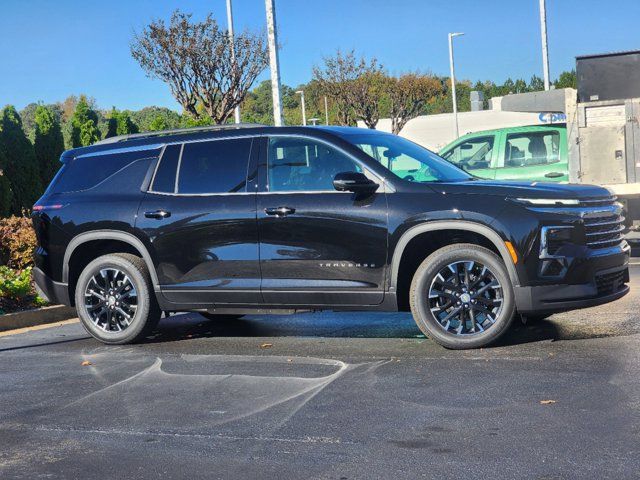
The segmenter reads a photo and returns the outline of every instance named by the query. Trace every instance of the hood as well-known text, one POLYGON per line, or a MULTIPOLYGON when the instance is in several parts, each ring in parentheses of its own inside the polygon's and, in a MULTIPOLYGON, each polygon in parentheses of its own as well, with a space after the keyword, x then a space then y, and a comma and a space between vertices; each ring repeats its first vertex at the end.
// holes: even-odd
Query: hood
POLYGON ((445 194, 464 194, 493 195, 506 197, 527 198, 574 199, 585 199, 611 197, 611 193, 605 188, 593 185, 577 184, 565 184, 538 182, 528 182, 481 180, 460 182, 442 183, 430 184, 434 189, 445 194))

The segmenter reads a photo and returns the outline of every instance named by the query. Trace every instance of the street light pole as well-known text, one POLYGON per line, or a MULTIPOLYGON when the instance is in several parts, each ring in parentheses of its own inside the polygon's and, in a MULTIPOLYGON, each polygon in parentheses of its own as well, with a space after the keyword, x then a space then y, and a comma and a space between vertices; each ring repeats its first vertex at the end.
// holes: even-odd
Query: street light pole
POLYGON ((280 74, 278 53, 277 46, 277 31, 275 7, 274 0, 265 0, 268 42, 272 92, 273 105, 274 123, 275 126, 283 126, 283 121, 281 104, 280 83, 280 74))
MULTIPOLYGON (((227 10, 228 32, 229 37, 231 53, 232 61, 234 70, 236 68, 234 39, 233 24, 232 0, 226 0, 227 10)), ((240 123, 240 108, 238 104, 234 110, 235 123, 238 124, 240 123)), ((234 71, 234 75, 237 73, 234 71)))
POLYGON ((329 117, 328 108, 327 97, 325 94, 324 98, 325 114, 325 118, 326 124, 328 127, 329 123, 329 117))
POLYGON ((300 91, 296 91, 296 94, 300 94, 302 96, 301 97, 302 120, 303 126, 307 126, 306 115, 305 102, 304 91, 302 90, 298 90, 300 91))
POLYGON ((546 20, 546 0, 539 0, 540 10, 541 37, 542 45, 543 66, 544 82, 544 86, 545 90, 549 90, 550 88, 549 70, 548 47, 547 31, 546 20))
POLYGON ((459 131, 457 109, 457 102, 455 82, 454 62, 453 47, 453 41, 452 41, 454 37, 464 35, 464 33, 448 33, 449 50, 450 70, 450 75, 452 94, 453 112, 455 128, 455 138, 457 139, 459 136, 459 131))

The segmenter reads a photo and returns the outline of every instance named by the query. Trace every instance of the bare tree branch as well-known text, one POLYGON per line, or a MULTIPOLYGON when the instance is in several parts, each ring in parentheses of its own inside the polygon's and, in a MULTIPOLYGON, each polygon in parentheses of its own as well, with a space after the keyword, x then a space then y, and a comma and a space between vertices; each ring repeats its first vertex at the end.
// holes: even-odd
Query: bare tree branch
POLYGON ((215 123, 225 123, 233 111, 244 99, 255 80, 268 64, 268 53, 263 36, 247 32, 236 34, 234 40, 235 63, 231 54, 231 43, 226 30, 221 29, 211 14, 202 22, 191 22, 191 15, 175 10, 167 27, 163 20, 152 21, 140 34, 136 34, 131 44, 131 54, 150 77, 159 79, 168 84, 173 96, 186 112, 196 119, 203 118, 202 110, 215 123))
POLYGON ((392 77, 388 79, 387 88, 387 93, 390 105, 390 112, 392 123, 392 133, 399 134, 408 121, 420 115, 426 103, 438 95, 443 93, 443 87, 440 81, 436 77, 429 75, 411 73, 402 75, 398 78, 392 77))

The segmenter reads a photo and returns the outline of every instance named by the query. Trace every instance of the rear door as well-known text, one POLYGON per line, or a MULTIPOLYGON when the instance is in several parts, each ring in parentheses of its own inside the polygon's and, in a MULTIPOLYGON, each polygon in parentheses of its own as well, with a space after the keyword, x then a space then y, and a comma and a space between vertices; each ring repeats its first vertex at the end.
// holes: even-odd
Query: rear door
POLYGON ((141 205, 136 226, 141 229, 149 240, 163 295, 170 301, 181 304, 240 304, 261 302, 257 228, 256 221, 255 167, 253 175, 249 169, 250 160, 257 152, 258 144, 250 137, 237 137, 170 145, 165 148, 150 188, 141 205))
POLYGON ((264 140, 260 164, 260 190, 257 203, 257 212, 260 242, 260 262, 262 274, 262 294, 266 304, 307 305, 373 305, 383 302, 385 272, 387 260, 387 204, 382 181, 361 166, 354 158, 325 141, 303 136, 273 136, 264 140), (360 199, 350 192, 337 192, 331 183, 338 172, 360 171, 381 184, 376 193, 360 199))

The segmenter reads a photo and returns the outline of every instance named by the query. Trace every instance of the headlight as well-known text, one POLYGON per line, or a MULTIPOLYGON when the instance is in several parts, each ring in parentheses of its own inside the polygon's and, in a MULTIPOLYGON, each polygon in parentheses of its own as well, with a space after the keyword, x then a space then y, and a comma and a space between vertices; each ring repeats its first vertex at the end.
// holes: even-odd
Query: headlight
POLYGON ((576 199, 555 199, 533 198, 514 198, 515 201, 529 205, 544 206, 569 205, 579 205, 580 201, 576 199))

